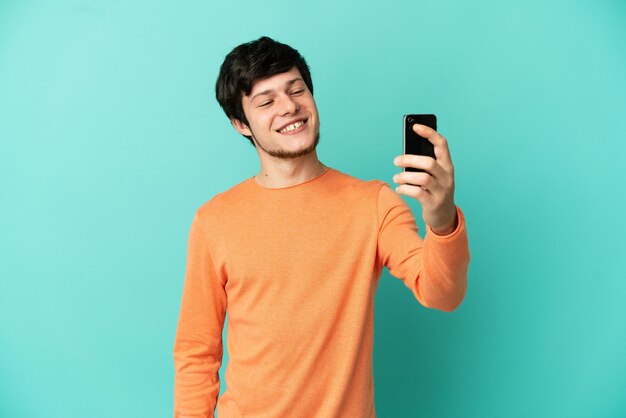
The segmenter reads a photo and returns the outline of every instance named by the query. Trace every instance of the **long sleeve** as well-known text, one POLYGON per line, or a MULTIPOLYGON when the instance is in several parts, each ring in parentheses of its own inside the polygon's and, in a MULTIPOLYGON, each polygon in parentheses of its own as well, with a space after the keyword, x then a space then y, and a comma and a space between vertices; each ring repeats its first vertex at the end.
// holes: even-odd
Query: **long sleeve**
POLYGON ((422 305, 444 311, 452 311, 462 303, 467 287, 467 274, 470 256, 464 215, 460 209, 456 207, 459 220, 457 227, 452 233, 444 236, 437 235, 428 227, 424 240, 419 236, 414 216, 408 206, 401 197, 385 184, 379 189, 378 206, 379 236, 378 243, 378 257, 389 270, 392 275, 402 280, 422 305))
POLYGON ((196 214, 190 229, 185 280, 174 348, 175 383, 174 392, 174 418, 213 417, 220 388, 219 371, 223 355, 222 332, 225 318, 227 301, 224 284, 216 272, 199 216, 196 214))

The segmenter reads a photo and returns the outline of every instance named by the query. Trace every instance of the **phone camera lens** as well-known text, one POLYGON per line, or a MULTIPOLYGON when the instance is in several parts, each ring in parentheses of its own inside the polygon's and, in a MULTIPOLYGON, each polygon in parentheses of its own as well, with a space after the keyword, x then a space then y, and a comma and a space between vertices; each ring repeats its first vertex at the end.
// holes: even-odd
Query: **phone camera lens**
POLYGON ((412 117, 410 117, 407 119, 409 123, 413 123, 414 121, 412 117))

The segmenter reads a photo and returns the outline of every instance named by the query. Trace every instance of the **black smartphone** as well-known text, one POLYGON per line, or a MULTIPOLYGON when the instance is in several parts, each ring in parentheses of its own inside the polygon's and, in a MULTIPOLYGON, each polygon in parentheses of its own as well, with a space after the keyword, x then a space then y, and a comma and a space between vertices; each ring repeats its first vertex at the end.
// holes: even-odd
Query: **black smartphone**
MULTIPOLYGON (((412 154, 429 156, 435 159, 434 148, 432 143, 425 138, 417 134, 412 128, 415 123, 425 125, 435 130, 437 129, 437 120, 435 114, 410 114, 403 117, 403 147, 404 154, 412 154)), ((425 170, 409 167, 405 167, 403 171, 424 172, 425 170)))

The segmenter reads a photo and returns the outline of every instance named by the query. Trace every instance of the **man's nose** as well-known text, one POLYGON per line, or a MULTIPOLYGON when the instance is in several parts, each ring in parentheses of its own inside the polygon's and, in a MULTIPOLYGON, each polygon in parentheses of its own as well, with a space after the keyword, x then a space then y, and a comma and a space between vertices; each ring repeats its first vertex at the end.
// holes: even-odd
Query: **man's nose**
POLYGON ((296 113, 299 109, 299 104, 289 95, 285 95, 281 100, 281 108, 280 106, 281 115, 296 113))

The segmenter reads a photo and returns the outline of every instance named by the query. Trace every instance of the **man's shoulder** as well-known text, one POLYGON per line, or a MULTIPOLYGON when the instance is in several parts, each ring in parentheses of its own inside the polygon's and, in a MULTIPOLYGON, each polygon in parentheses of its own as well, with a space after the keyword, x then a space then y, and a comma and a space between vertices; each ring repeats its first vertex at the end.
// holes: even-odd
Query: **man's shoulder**
POLYGON ((245 202, 249 191, 249 178, 248 178, 224 191, 218 193, 200 206, 197 210, 198 215, 205 216, 221 212, 230 208, 234 205, 240 205, 245 202))
POLYGON ((377 192, 382 186, 388 184, 383 181, 375 179, 368 180, 364 180, 360 178, 347 174, 338 170, 334 170, 336 173, 336 184, 340 187, 353 190, 356 192, 377 192))

